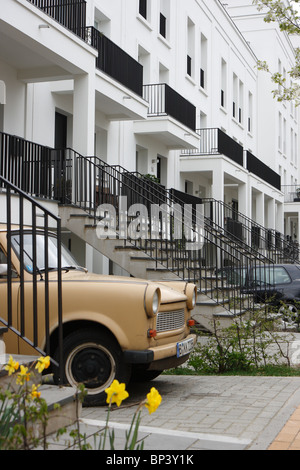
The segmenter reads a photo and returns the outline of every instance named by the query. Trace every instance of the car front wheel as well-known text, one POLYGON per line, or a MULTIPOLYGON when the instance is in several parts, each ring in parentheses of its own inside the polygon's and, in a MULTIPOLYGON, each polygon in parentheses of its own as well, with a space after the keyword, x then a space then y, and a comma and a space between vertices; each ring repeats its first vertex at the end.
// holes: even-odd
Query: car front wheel
POLYGON ((299 323, 299 313, 297 307, 293 304, 288 303, 282 305, 279 310, 280 315, 282 315, 282 319, 286 324, 291 325, 289 324, 299 323))
POLYGON ((130 377, 130 366, 122 361, 122 352, 119 346, 115 340, 102 331, 87 329, 72 333, 64 339, 63 351, 64 365, 64 373, 63 382, 75 387, 79 384, 84 384, 87 393, 84 400, 84 406, 97 406, 106 404, 106 396, 105 389, 108 388, 115 379, 122 383, 128 384, 130 377))

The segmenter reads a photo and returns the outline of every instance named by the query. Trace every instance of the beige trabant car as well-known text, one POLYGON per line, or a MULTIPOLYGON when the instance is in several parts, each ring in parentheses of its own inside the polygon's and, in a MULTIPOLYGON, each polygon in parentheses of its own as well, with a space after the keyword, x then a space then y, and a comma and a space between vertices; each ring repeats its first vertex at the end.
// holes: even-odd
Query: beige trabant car
MULTIPOLYGON (((62 298, 64 382, 75 386, 79 383, 84 383, 87 390, 85 405, 99 405, 104 403, 106 398, 105 389, 116 379, 126 384, 131 380, 150 380, 158 376, 163 370, 175 367, 186 361, 196 342, 196 336, 190 332, 191 322, 191 313, 196 303, 196 288, 194 284, 183 282, 156 282, 132 278, 98 275, 89 273, 78 265, 69 251, 62 247, 62 298)), ((13 270, 11 286, 12 298, 12 314, 13 324, 18 330, 20 321, 20 246, 23 246, 25 311, 25 322, 32 323, 33 316, 32 297, 33 284, 32 263, 32 232, 25 231, 20 245, 20 234, 17 228, 11 232, 11 259, 13 270)), ((58 359, 57 342, 58 331, 57 308, 57 283, 50 281, 57 279, 57 239, 53 233, 48 239, 50 313, 51 357, 58 359)), ((44 267, 44 236, 42 232, 37 234, 37 278, 36 287, 38 298, 38 340, 41 351, 45 346, 45 308, 39 298, 39 294, 44 297, 45 283, 43 275, 44 267)), ((7 293, 8 289, 7 268, 7 237, 6 226, 0 226, 0 327, 1 319, 7 320, 7 293)), ((6 342, 7 354, 22 354, 30 352, 26 343, 13 333, 9 333, 6 342)))

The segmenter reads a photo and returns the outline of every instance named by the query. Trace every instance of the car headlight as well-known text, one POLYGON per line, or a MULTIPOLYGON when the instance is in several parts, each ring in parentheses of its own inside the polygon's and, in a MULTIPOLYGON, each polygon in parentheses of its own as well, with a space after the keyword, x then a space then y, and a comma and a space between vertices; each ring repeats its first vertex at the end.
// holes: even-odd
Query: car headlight
POLYGON ((146 312, 149 317, 153 317, 156 316, 159 310, 161 299, 161 292, 159 288, 158 287, 149 285, 146 290, 145 295, 145 308, 146 312))
POLYGON ((188 283, 186 287, 186 291, 185 293, 187 297, 187 306, 189 310, 191 310, 195 308, 197 299, 197 289, 195 285, 193 284, 188 283))

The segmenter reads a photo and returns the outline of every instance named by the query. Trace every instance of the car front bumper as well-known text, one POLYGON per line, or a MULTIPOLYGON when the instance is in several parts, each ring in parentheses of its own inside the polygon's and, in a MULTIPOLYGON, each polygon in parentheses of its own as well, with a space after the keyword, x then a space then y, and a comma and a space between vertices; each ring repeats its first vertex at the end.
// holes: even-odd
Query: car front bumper
POLYGON ((174 367, 186 361, 194 348, 196 341, 196 335, 191 334, 183 340, 179 342, 170 343, 163 346, 160 346, 140 351, 130 350, 124 351, 123 355, 125 363, 134 364, 142 364, 149 365, 149 369, 167 368, 174 367), (169 364, 165 367, 162 367, 164 364, 169 364))

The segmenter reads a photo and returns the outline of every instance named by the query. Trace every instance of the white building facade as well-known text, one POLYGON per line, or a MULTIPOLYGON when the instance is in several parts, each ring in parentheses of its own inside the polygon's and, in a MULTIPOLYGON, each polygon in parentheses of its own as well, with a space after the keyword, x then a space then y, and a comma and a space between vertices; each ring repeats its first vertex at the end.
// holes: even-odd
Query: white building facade
MULTIPOLYGON (((274 25, 267 25, 250 0, 228 0, 226 7, 216 0, 73 0, 67 10, 64 1, 54 2, 43 0, 6 0, 6 9, 0 13, 0 129, 3 142, 6 135, 13 136, 50 148, 70 148, 84 157, 95 156, 110 165, 119 165, 128 171, 157 177, 162 185, 204 199, 206 212, 220 224, 231 221, 235 231, 239 228, 238 213, 249 224, 253 221, 266 229, 299 238, 298 209, 285 204, 282 185, 297 185, 299 178, 298 162, 299 132, 298 110, 293 103, 278 103, 272 98, 270 77, 256 69, 257 58, 266 60, 271 66, 286 74, 295 60, 292 42, 274 25), (211 212, 216 200, 219 207, 211 212)), ((89 248, 81 241, 73 240, 74 251, 92 271, 109 272, 109 261, 89 248)))

